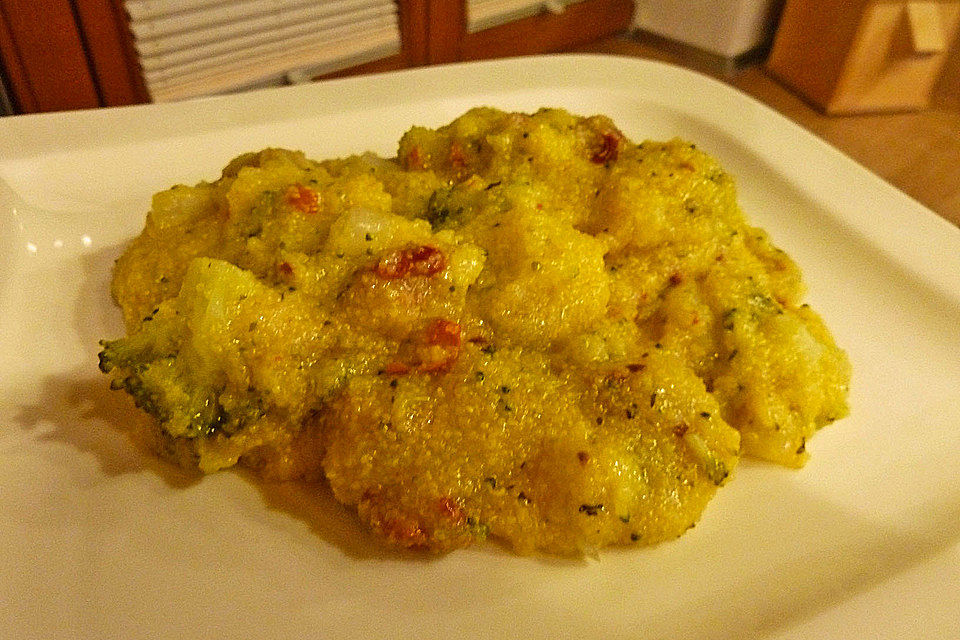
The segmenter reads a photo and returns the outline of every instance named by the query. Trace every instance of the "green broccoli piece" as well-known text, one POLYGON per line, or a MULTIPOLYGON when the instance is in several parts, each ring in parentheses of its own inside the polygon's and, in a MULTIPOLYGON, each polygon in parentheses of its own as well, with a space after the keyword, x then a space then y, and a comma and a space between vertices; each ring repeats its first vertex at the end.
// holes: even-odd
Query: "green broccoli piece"
POLYGON ((225 415, 218 401, 219 392, 216 388, 193 386, 189 375, 175 356, 117 366, 111 363, 131 357, 132 348, 129 343, 138 340, 121 339, 102 343, 101 369, 115 376, 111 383, 111 388, 124 390, 131 396, 138 407, 155 418, 160 425, 172 436, 193 438, 207 436, 217 431, 224 423, 225 415))
POLYGON ((189 265, 179 297, 164 302, 143 321, 138 331, 126 337, 110 341, 101 341, 100 370, 113 376, 111 388, 124 390, 131 395, 138 407, 150 414, 169 435, 178 438, 202 438, 222 431, 230 434, 263 414, 259 401, 252 397, 245 403, 232 402, 228 413, 219 399, 227 384, 226 363, 239 357, 235 340, 231 339, 232 324, 241 301, 266 289, 252 274, 225 262, 209 259, 196 259, 189 265))

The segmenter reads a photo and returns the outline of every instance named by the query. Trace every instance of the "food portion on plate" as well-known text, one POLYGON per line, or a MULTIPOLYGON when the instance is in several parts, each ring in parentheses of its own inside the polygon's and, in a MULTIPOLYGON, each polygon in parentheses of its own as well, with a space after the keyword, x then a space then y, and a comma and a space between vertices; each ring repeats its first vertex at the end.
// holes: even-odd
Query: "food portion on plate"
POLYGON ((415 127, 402 136, 395 159, 366 154, 316 163, 295 151, 268 149, 233 159, 216 181, 176 187, 155 196, 144 229, 116 263, 111 292, 124 314, 128 336, 103 343, 100 367, 154 419, 152 442, 163 456, 206 473, 242 464, 268 479, 326 479, 338 500, 356 507, 361 520, 394 545, 445 551, 492 537, 521 552, 580 554, 611 544, 654 543, 679 536, 696 523, 707 503, 746 454, 797 468, 807 459, 806 441, 819 428, 845 415, 850 366, 819 317, 804 303, 798 267, 759 229, 749 226, 738 206, 733 180, 713 158, 685 141, 632 143, 606 116, 579 117, 554 108, 527 115, 478 107, 438 130, 415 127))

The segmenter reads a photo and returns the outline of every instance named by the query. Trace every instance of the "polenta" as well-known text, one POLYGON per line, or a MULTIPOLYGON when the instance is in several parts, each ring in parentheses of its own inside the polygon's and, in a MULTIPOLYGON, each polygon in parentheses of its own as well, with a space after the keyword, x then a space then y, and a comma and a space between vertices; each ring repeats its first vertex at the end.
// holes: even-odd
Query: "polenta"
POLYGON ((577 554, 611 544, 650 544, 676 537, 694 525, 717 488, 730 478, 742 453, 796 468, 807 459, 807 440, 822 426, 845 415, 850 366, 819 317, 803 301, 797 265, 760 230, 749 225, 738 207, 733 180, 713 158, 685 141, 633 143, 608 119, 545 109, 529 115, 478 107, 438 130, 414 127, 401 138, 395 159, 367 154, 317 163, 294 151, 268 149, 233 159, 216 181, 176 187, 155 196, 143 230, 116 263, 111 292, 124 314, 128 337, 102 343, 101 367, 154 418, 153 442, 163 455, 204 473, 243 464, 267 479, 325 479, 341 502, 355 507, 361 520, 392 544, 443 551, 493 537, 519 551, 577 554))

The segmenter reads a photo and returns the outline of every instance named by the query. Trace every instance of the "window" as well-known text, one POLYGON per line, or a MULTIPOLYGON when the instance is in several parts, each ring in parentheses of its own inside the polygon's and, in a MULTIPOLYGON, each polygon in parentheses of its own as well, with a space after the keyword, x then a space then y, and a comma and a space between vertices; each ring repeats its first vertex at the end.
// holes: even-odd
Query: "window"
POLYGON ((125 0, 124 5, 127 11, 146 86, 153 100, 159 102, 298 81, 391 55, 401 51, 396 3, 392 0, 125 0))

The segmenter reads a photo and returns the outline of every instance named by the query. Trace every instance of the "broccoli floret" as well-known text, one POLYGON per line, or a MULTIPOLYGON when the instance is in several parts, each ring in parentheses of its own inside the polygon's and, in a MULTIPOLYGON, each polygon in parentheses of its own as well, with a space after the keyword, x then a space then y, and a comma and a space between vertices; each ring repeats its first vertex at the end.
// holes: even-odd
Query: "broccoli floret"
POLYGON ((112 374, 111 388, 124 390, 131 395, 137 406, 154 417, 173 436, 194 437, 208 435, 218 428, 223 420, 222 412, 218 410, 216 391, 208 385, 193 387, 190 372, 185 370, 179 357, 186 334, 185 325, 175 303, 165 303, 144 320, 139 331, 121 339, 100 342, 99 367, 105 373, 112 374))
MULTIPOLYGON (((218 401, 219 389, 194 387, 190 383, 190 376, 183 369, 176 357, 172 356, 110 369, 115 376, 111 383, 111 388, 124 390, 131 396, 138 407, 155 418, 160 425, 172 436, 192 438, 211 435, 224 425, 226 416, 218 401)), ((101 354, 101 369, 104 362, 127 350, 126 339, 103 343, 104 350, 101 354)))
POLYGON ((179 342, 176 335, 178 329, 172 319, 162 318, 157 321, 156 316, 161 312, 159 307, 151 315, 144 319, 141 330, 124 338, 112 341, 100 340, 102 350, 99 354, 99 369, 105 373, 110 373, 118 367, 128 367, 141 362, 153 360, 159 357, 173 353, 178 347, 179 342))
POLYGON ((247 403, 230 402, 231 412, 226 411, 220 397, 227 384, 226 365, 238 355, 230 352, 236 343, 228 337, 239 303, 262 288, 253 275, 225 262, 208 259, 196 259, 189 265, 179 297, 164 302, 142 322, 138 331, 121 339, 101 342, 100 370, 113 376, 111 388, 124 390, 131 395, 138 407, 153 416, 164 431, 175 438, 200 438, 223 432, 229 435, 263 414, 259 401, 251 397, 247 403))
POLYGON ((154 417, 153 446, 182 465, 195 466, 206 473, 241 463, 255 465, 269 457, 293 475, 314 464, 315 451, 290 456, 291 442, 300 436, 306 420, 318 411, 324 399, 354 372, 375 371, 383 364, 376 360, 356 362, 353 345, 343 342, 341 334, 324 329, 333 322, 311 297, 263 283, 251 272, 224 261, 198 257, 189 264, 177 297, 164 301, 125 338, 101 343, 100 367, 113 378, 112 387, 129 392, 139 407, 154 417))
POLYGON ((127 391, 138 407, 155 418, 161 427, 172 436, 193 438, 211 435, 226 424, 228 420, 218 398, 223 385, 210 378, 206 379, 188 364, 190 359, 183 355, 183 323, 168 321, 154 323, 150 328, 162 330, 143 330, 128 337, 110 341, 101 341, 100 370, 112 375, 111 389, 127 391))

